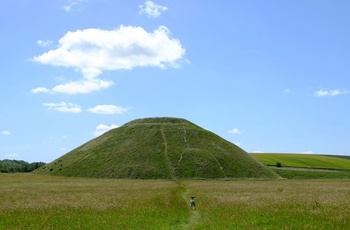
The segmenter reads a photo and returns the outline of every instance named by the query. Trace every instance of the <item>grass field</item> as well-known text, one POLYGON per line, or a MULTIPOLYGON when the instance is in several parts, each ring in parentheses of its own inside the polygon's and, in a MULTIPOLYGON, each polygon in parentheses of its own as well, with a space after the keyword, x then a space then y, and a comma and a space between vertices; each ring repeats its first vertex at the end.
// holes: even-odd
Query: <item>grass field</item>
POLYGON ((48 176, 29 174, 0 174, 0 229, 347 229, 350 224, 350 180, 266 180, 198 181, 133 180, 74 178, 48 176), (196 196, 197 211, 191 211, 188 202, 191 195, 196 196))
POLYGON ((311 169, 299 168, 279 167, 271 167, 275 172, 283 178, 286 179, 350 179, 350 171, 338 170, 327 170, 311 169))
POLYGON ((273 165, 275 166, 278 161, 282 166, 289 167, 312 168, 325 169, 341 169, 350 170, 350 158, 345 156, 344 157, 340 156, 323 155, 307 154, 287 154, 265 153, 251 153, 252 156, 261 162, 266 165, 273 165))
POLYGON ((263 164, 267 165, 283 178, 288 179, 350 179, 350 157, 348 156, 325 155, 303 154, 287 154, 265 153, 252 153, 251 155, 263 164), (276 167, 277 162, 281 163, 281 167, 276 167))

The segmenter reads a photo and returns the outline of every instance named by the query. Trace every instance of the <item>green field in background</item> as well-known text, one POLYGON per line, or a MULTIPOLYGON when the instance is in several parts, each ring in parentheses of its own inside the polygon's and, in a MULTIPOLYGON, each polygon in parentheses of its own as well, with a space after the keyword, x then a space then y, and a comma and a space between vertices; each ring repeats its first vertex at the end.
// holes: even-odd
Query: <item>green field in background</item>
POLYGON ((307 168, 328 169, 337 169, 350 170, 350 157, 342 156, 321 155, 309 154, 296 154, 262 153, 251 153, 252 156, 264 164, 274 166, 279 162, 282 167, 294 167, 307 168))

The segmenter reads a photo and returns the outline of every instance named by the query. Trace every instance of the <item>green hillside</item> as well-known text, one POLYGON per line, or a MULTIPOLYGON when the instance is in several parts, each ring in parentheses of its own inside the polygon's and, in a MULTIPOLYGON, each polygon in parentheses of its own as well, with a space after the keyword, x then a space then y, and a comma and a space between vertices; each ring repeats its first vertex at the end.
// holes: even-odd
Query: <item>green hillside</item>
POLYGON ((281 163, 281 166, 292 167, 308 168, 331 169, 343 169, 350 170, 350 158, 346 157, 335 156, 327 155, 303 154, 288 154, 266 153, 252 153, 251 155, 255 158, 261 162, 266 165, 271 165, 276 166, 277 162, 281 163))
POLYGON ((169 179, 192 178, 278 178, 277 174, 256 160, 247 153, 235 145, 204 129, 184 119, 172 118, 146 118, 132 121, 118 128, 111 130, 97 138, 92 140, 35 171, 37 173, 44 174, 85 177, 122 178, 146 178, 169 179))

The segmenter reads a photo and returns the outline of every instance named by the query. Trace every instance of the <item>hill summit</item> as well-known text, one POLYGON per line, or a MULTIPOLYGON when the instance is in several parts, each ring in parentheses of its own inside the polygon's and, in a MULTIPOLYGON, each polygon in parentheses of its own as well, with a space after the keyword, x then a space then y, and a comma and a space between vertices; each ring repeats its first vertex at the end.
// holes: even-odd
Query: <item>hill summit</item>
POLYGON ((36 173, 45 174, 82 177, 115 178, 165 179, 184 179, 203 178, 207 179, 226 178, 278 178, 277 174, 257 161, 242 149, 211 132, 200 127, 184 119, 174 118, 145 118, 132 121, 120 127, 113 129, 98 137, 69 152, 61 157, 35 171, 36 173))

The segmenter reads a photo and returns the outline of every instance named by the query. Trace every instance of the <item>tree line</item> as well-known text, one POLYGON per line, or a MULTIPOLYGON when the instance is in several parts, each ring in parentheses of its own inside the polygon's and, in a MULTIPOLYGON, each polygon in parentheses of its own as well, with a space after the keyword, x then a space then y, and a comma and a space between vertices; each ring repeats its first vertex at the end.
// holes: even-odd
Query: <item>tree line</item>
POLYGON ((21 160, 12 160, 7 159, 3 160, 0 160, 0 173, 6 173, 25 172, 29 172, 33 171, 38 168, 46 164, 47 163, 41 162, 37 162, 29 163, 25 161, 21 160))

